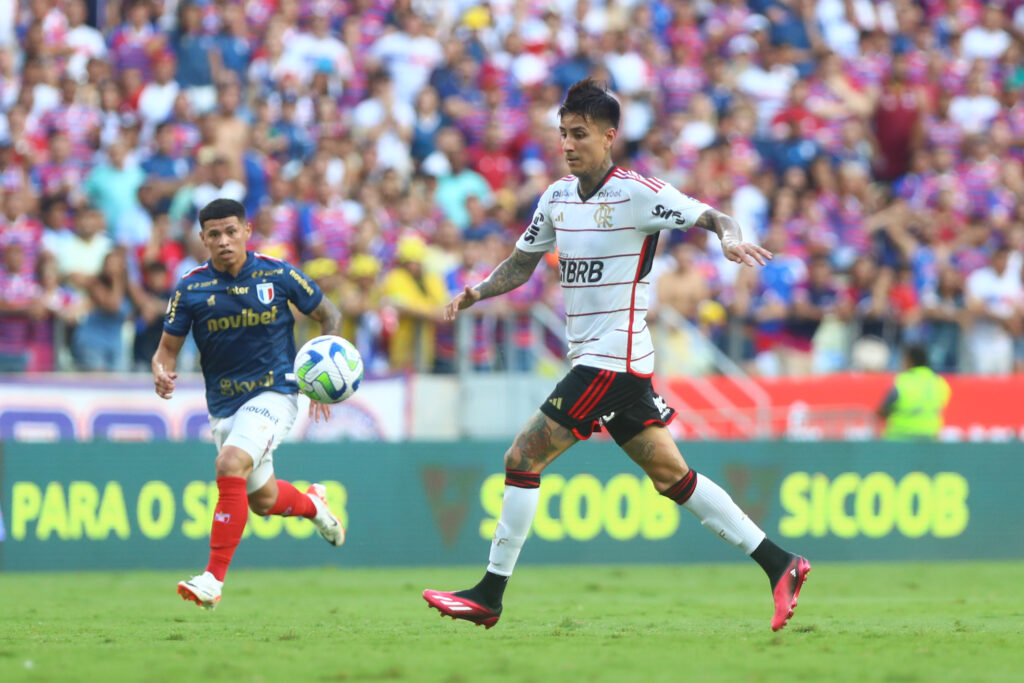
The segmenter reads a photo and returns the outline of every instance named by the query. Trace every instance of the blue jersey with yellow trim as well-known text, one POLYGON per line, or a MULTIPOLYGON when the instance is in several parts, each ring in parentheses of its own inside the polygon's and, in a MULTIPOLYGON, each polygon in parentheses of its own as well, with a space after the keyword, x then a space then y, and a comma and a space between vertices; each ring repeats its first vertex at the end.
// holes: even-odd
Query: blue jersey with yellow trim
POLYGON ((294 318, 288 305, 289 300, 303 313, 311 313, 319 304, 323 296, 318 286, 302 272, 284 261, 249 251, 245 264, 236 276, 215 269, 210 261, 186 273, 177 285, 170 298, 163 328, 168 334, 185 337, 190 329, 200 352, 201 366, 205 381, 208 410, 213 417, 229 417, 244 403, 258 393, 268 390, 289 394, 299 391, 292 371, 296 350, 294 338, 294 318))

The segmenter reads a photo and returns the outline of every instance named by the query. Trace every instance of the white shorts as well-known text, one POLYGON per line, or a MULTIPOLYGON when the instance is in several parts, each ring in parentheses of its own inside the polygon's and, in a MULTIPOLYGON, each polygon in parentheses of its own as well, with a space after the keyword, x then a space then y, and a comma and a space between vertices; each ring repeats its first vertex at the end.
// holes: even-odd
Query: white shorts
POLYGON ((261 488, 273 475, 273 452, 290 431, 297 416, 297 394, 285 394, 274 391, 264 391, 247 401, 231 417, 209 417, 213 438, 218 451, 228 444, 244 451, 253 459, 253 469, 247 479, 247 493, 252 493, 261 488))

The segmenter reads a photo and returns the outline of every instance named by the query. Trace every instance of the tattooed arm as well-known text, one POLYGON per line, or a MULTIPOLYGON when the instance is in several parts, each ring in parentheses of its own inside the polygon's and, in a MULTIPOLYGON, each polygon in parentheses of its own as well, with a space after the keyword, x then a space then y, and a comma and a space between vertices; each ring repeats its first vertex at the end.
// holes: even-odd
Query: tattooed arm
POLYGON ((772 258, 771 252, 757 245, 743 242, 741 229, 734 219, 726 214, 715 209, 708 209, 698 218, 694 225, 714 233, 720 238, 723 252, 727 259, 750 266, 758 264, 763 265, 772 258))
POLYGON ((471 306, 479 300, 501 295, 518 287, 527 281, 544 255, 544 252, 527 252, 516 248, 485 280, 474 286, 467 286, 447 304, 444 313, 444 319, 449 321, 454 320, 458 312, 471 306))
POLYGON ((340 313, 336 306, 324 295, 319 304, 313 311, 308 314, 310 318, 314 319, 321 324, 321 334, 340 335, 340 330, 342 318, 340 313))

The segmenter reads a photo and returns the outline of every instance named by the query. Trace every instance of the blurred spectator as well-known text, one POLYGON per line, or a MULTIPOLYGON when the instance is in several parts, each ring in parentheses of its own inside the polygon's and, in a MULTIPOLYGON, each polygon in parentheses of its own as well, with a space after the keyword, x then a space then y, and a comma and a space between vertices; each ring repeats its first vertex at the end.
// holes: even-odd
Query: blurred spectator
POLYGON ((160 291, 161 286, 160 282, 151 281, 149 275, 152 274, 161 280, 167 280, 172 288, 177 279, 171 280, 179 265, 185 257, 184 250, 180 242, 170 237, 170 222, 168 214, 157 209, 152 215, 150 232, 147 242, 136 247, 134 256, 143 269, 142 285, 145 289, 155 292, 160 291), (159 270, 153 268, 154 264, 160 264, 165 275, 161 275, 159 270))
POLYGON ((63 42, 70 52, 66 68, 69 75, 80 83, 87 81, 87 69, 90 60, 105 57, 108 49, 102 33, 93 26, 86 23, 88 18, 88 9, 85 0, 69 0, 65 9, 68 27, 63 42))
POLYGON ((414 163, 418 164, 435 150, 434 139, 439 129, 448 123, 447 116, 441 111, 439 94, 433 87, 427 86, 422 90, 417 98, 414 110, 415 118, 413 125, 410 153, 413 158, 414 163))
POLYGON ((3 269, 0 273, 0 372, 22 372, 29 368, 31 334, 34 320, 43 316, 45 311, 41 298, 41 289, 31 272, 26 272, 24 249, 20 243, 12 241, 3 246, 3 269))
POLYGON ((199 150, 196 178, 199 182, 194 188, 192 194, 192 203, 195 214, 208 203, 218 198, 227 198, 242 202, 246 195, 246 188, 240 181, 232 177, 230 173, 230 164, 227 158, 219 155, 215 150, 207 147, 199 150))
MULTIPOLYGON (((467 230, 454 248, 460 251, 460 260, 444 273, 444 282, 449 299, 462 291, 467 286, 472 286, 486 278, 494 268, 485 240, 488 226, 467 230)), ((475 370, 493 369, 497 356, 495 329, 495 320, 486 316, 489 309, 486 305, 479 314, 470 317, 465 325, 472 325, 469 357, 475 370)), ((460 352, 455 326, 450 323, 442 323, 437 326, 437 337, 434 370, 441 373, 451 373, 456 371, 460 352)))
POLYGON ((246 22, 245 11, 241 4, 223 4, 220 8, 223 25, 221 32, 216 36, 216 42, 220 63, 225 70, 233 73, 240 80, 245 78, 252 58, 253 48, 253 41, 246 22))
POLYGON ((216 91, 213 85, 215 75, 220 69, 220 55, 216 48, 215 38, 202 31, 202 14, 199 4, 186 0, 179 5, 177 31, 170 41, 177 58, 178 66, 175 79, 187 93, 191 106, 199 113, 206 113, 214 108, 216 101, 216 91))
POLYGON ((107 159, 94 167, 85 178, 84 191, 90 202, 103 213, 107 225, 115 226, 120 216, 138 207, 137 192, 145 180, 145 173, 138 164, 128 159, 129 148, 123 137, 106 148, 107 159))
POLYGON ((759 373, 772 376, 787 372, 788 349, 786 343, 786 326, 790 317, 797 285, 808 277, 806 266, 800 258, 789 255, 787 250, 788 238, 780 228, 772 228, 764 240, 764 246, 775 254, 774 258, 754 276, 757 280, 753 293, 755 297, 751 307, 750 315, 754 325, 754 339, 755 363, 759 373))
POLYGON ((70 334, 74 326, 85 312, 86 303, 83 297, 73 289, 60 284, 56 260, 52 255, 47 253, 38 261, 36 277, 40 287, 40 300, 45 310, 45 315, 34 322, 30 346, 31 352, 30 371, 51 371, 57 369, 67 369, 64 362, 59 356, 61 350, 65 349, 70 340, 70 334))
POLYGON ((381 263, 375 258, 367 254, 356 254, 352 259, 346 271, 346 276, 341 286, 339 308, 342 313, 342 336, 352 341, 361 354, 366 370, 370 372, 383 372, 389 369, 388 352, 383 334, 383 324, 379 312, 379 293, 377 279, 381 271, 381 263))
POLYGON ((88 280, 85 288, 90 304, 90 309, 75 328, 71 340, 72 353, 78 368, 87 371, 122 371, 127 369, 128 364, 123 342, 123 327, 132 307, 128 294, 128 282, 124 251, 120 249, 114 249, 105 256, 99 275, 88 280))
POLYGON ((249 141, 249 124, 240 114, 241 92, 238 82, 232 77, 225 76, 217 82, 217 109, 210 115, 215 137, 211 141, 216 154, 227 162, 229 177, 234 180, 241 181, 245 179, 243 155, 249 141))
POLYGON ((176 62, 172 53, 162 53, 156 56, 153 72, 153 79, 144 86, 139 96, 138 107, 138 113, 145 127, 151 131, 158 125, 163 123, 171 116, 174 103, 181 89, 175 78, 176 62))
POLYGON ((470 218, 466 209, 466 201, 469 196, 477 196, 486 207, 492 202, 492 193, 487 181, 480 174, 468 167, 464 138, 456 129, 446 128, 438 133, 438 150, 423 163, 430 168, 426 172, 436 176, 438 180, 434 198, 447 218, 462 230, 466 229, 470 218))
POLYGON ((79 161, 71 158, 71 142, 67 134, 57 129, 50 137, 50 160, 35 167, 32 180, 34 187, 38 189, 41 198, 44 202, 58 200, 79 204, 83 201, 82 186, 86 171, 85 165, 79 161))
POLYGON ((923 322, 922 339, 927 341, 927 347, 929 365, 939 372, 954 372, 961 366, 959 361, 962 332, 967 316, 964 306, 963 276, 954 269, 947 266, 939 271, 937 285, 934 289, 925 290, 922 296, 923 322))
POLYGON ((103 214, 97 209, 88 206, 76 212, 74 222, 74 233, 66 239, 57 242, 55 254, 61 279, 79 291, 84 291, 90 279, 99 274, 106 256, 114 247, 113 241, 104 233, 105 225, 103 214))
POLYGON ((146 174, 146 183, 152 187, 156 195, 158 207, 163 210, 169 209, 173 196, 188 181, 194 161, 185 156, 185 151, 176 139, 174 123, 164 122, 156 127, 154 137, 155 149, 151 155, 141 163, 141 168, 146 174))
POLYGON ((434 342, 436 325, 442 322, 441 312, 448 299, 448 293, 439 275, 424 271, 423 266, 427 248, 421 237, 409 235, 399 241, 396 253, 396 265, 385 277, 380 288, 380 302, 383 307, 382 314, 396 316, 393 329, 385 328, 389 338, 389 357, 391 368, 395 370, 429 369, 433 367, 435 346, 434 342))
POLYGON ((138 317, 136 321, 133 348, 133 368, 139 371, 148 371, 162 335, 164 317, 174 285, 170 282, 168 270, 164 263, 158 260, 145 262, 143 269, 143 286, 137 294, 135 303, 138 308, 138 317))
POLYGON ((996 60, 1007 50, 1011 43, 1011 37, 1004 27, 1007 19, 1001 2, 999 3, 989 3, 982 15, 982 23, 974 25, 966 30, 961 37, 961 47, 965 58, 972 59, 996 60))
POLYGON ((0 217, 0 247, 15 243, 21 245, 21 255, 19 262, 24 272, 33 273, 44 235, 42 223, 30 213, 29 195, 27 190, 7 190, 3 196, 3 213, 0 217))
POLYGON ((815 336, 823 320, 838 313, 839 309, 840 295, 831 265, 827 257, 820 255, 812 258, 806 280, 797 284, 793 294, 791 312, 786 324, 786 332, 782 345, 783 365, 787 375, 809 375, 814 368, 814 344, 815 336))
POLYGON ((303 208, 299 220, 302 259, 327 258, 340 263, 346 263, 350 255, 351 239, 354 233, 354 224, 359 217, 349 212, 339 190, 331 185, 326 179, 321 179, 317 184, 315 190, 316 194, 315 199, 303 208))
POLYGON ((429 27, 425 19, 414 12, 406 12, 399 21, 401 28, 384 34, 373 45, 370 51, 370 57, 381 62, 390 74, 395 84, 395 94, 397 99, 411 106, 415 99, 416 95, 427 82, 433 69, 440 63, 443 57, 442 48, 436 39, 430 35, 429 27))
POLYGON ((373 142, 380 167, 397 168, 404 176, 411 171, 411 162, 409 156, 409 144, 413 137, 413 131, 416 120, 416 114, 411 104, 398 98, 395 92, 391 76, 387 72, 381 71, 370 77, 370 97, 359 103, 352 111, 353 132, 357 135, 373 142))
POLYGON ((1000 105, 997 99, 990 94, 980 73, 974 73, 968 78, 966 92, 952 97, 949 104, 949 119, 958 125, 965 134, 977 134, 983 132, 1000 111, 1000 105))
MULTIPOLYGON (((694 245, 680 239, 668 249, 670 261, 665 271, 656 278, 654 311, 647 317, 649 321, 665 318, 663 313, 667 308, 691 323, 701 324, 700 314, 703 304, 712 299, 711 264, 694 245)), ((700 342, 690 336, 688 332, 675 326, 673 318, 668 318, 669 331, 661 342, 669 352, 661 361, 662 372, 674 374, 697 375, 707 372, 710 367, 709 358, 701 352, 700 342)))
POLYGON ((1013 338, 1020 335, 1020 331, 1015 329, 1014 320, 1015 306, 1021 295, 1021 280, 1019 260, 1010 268, 1010 249, 999 246, 992 255, 988 265, 975 271, 967 278, 965 290, 967 309, 971 316, 971 325, 966 334, 966 343, 971 371, 983 374, 1007 374, 1013 370, 1013 338))
POLYGON ((907 80, 908 73, 907 58, 903 55, 896 55, 893 62, 890 77, 884 84, 878 98, 873 120, 874 134, 877 140, 880 154, 876 168, 878 178, 888 181, 895 180, 907 172, 911 150, 921 146, 923 139, 923 116, 927 108, 927 97, 922 88, 912 84, 907 80))
POLYGON ((123 71, 130 68, 139 69, 145 78, 149 76, 153 57, 161 50, 165 42, 165 37, 151 24, 148 3, 143 0, 128 0, 122 6, 122 15, 124 22, 110 35, 109 42, 113 65, 117 70, 123 71))

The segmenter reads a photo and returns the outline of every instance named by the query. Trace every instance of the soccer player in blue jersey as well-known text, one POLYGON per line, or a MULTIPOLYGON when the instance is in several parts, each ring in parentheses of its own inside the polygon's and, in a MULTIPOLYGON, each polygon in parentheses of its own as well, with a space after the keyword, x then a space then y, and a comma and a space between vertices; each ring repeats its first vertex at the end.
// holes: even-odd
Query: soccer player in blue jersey
MULTIPOLYGON (((327 506, 323 485, 314 484, 304 493, 274 476, 272 452, 290 431, 297 414, 297 385, 292 371, 295 356, 294 321, 288 302, 321 324, 322 334, 337 334, 342 316, 311 279, 287 262, 245 250, 251 231, 242 204, 230 199, 214 199, 199 212, 200 235, 212 258, 182 276, 169 301, 162 337, 151 363, 157 395, 169 400, 175 388, 177 356, 190 329, 199 349, 212 431, 218 451, 215 466, 219 496, 211 528, 209 564, 204 572, 178 584, 178 594, 204 608, 213 610, 220 601, 225 574, 243 532, 250 508, 259 515, 303 516, 312 520, 323 538, 336 547, 344 542, 345 530, 327 506)), ((312 401, 309 416, 315 420, 329 417, 331 407, 312 401)))

